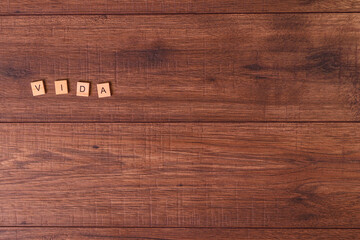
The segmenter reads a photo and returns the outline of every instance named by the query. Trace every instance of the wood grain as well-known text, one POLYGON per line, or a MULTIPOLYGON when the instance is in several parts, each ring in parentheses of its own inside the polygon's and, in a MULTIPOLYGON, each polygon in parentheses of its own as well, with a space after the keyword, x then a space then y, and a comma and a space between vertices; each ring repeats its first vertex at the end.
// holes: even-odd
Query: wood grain
POLYGON ((161 13, 249 13, 288 12, 360 12, 360 3, 356 0, 323 0, 319 1, 315 0, 243 0, 208 0, 204 1, 194 0, 181 1, 167 0, 96 0, 84 0, 80 1, 74 0, 9 0, 0 2, 0 14, 4 15, 11 14, 19 15, 26 14, 138 14, 161 13))
POLYGON ((332 239, 358 239, 360 236, 360 230, 356 229, 279 229, 239 229, 217 228, 212 229, 206 228, 0 228, 0 240, 6 240, 13 239, 15 235, 17 240, 25 239, 30 240, 83 240, 108 239, 116 239, 131 240, 135 239, 168 240, 205 240, 210 239, 227 240, 232 239, 247 240, 251 239, 262 240, 277 240, 281 239, 292 240, 309 240, 332 239))
POLYGON ((360 16, 356 14, 291 14, 287 15, 191 15, 169 16, 58 16, 1 17, 0 33, 0 78, 1 83, 0 122, 174 122, 213 121, 359 121, 360 84, 358 70, 358 51, 360 16), (30 82, 39 79, 46 79, 48 94, 37 99, 31 96, 30 82), (90 81, 92 85, 90 98, 80 99, 75 96, 76 81, 90 81), (53 80, 69 78, 70 92, 69 96, 55 96, 53 80), (112 98, 97 99, 96 83, 111 81, 112 98))
POLYGON ((360 228, 360 172, 359 157, 360 125, 351 123, 315 124, 278 123, 258 124, 254 123, 242 124, 208 123, 168 124, 0 124, 0 226, 51 226, 142 227, 214 227, 339 228, 360 228))

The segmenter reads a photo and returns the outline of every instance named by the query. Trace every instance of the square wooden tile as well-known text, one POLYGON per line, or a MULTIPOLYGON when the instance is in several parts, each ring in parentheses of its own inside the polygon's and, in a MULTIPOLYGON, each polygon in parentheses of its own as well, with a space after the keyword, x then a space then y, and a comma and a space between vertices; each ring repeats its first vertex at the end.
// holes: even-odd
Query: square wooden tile
POLYGON ((77 91, 76 95, 79 96, 88 97, 90 92, 90 83, 88 82, 77 82, 77 91))
POLYGON ((99 98, 108 97, 110 97, 111 96, 110 83, 101 83, 97 85, 98 93, 99 98))
POLYGON ((111 96, 110 83, 106 82, 108 83, 105 83, 97 84, 98 97, 100 98, 109 97, 111 96))
POLYGON ((45 90, 44 81, 40 80, 40 81, 31 82, 31 87, 33 95, 34 96, 44 95, 45 94, 45 90))
POLYGON ((56 81, 55 82, 55 89, 56 95, 68 94, 68 81, 66 80, 58 80, 56 81))

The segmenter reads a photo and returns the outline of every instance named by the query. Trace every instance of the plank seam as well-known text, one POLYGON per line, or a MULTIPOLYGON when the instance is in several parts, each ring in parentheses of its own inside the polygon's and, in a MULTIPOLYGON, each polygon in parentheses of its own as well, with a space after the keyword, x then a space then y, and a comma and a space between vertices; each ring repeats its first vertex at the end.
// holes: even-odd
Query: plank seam
POLYGON ((80 121, 76 122, 64 121, 65 122, 57 121, 36 121, 28 122, 15 121, 11 122, 0 122, 0 124, 219 124, 223 123, 228 124, 248 124, 252 123, 259 124, 343 124, 347 124, 351 123, 358 124, 360 123, 360 121, 80 121))
POLYGON ((2 228, 79 228, 83 229, 87 228, 106 229, 112 228, 119 229, 121 228, 126 229, 243 229, 266 230, 360 230, 360 227, 356 228, 351 228, 329 227, 143 227, 115 226, 0 226, 0 230, 2 228))
POLYGON ((326 12, 317 12, 312 12, 228 12, 222 13, 218 12, 210 13, 202 13, 198 12, 190 13, 47 13, 43 14, 37 13, 32 14, 30 13, 26 14, 16 13, 4 14, 0 14, 0 17, 29 16, 101 16, 105 15, 110 16, 165 16, 188 15, 260 15, 291 14, 359 14, 360 11, 356 11, 352 12, 350 11, 330 12, 332 11, 326 12))

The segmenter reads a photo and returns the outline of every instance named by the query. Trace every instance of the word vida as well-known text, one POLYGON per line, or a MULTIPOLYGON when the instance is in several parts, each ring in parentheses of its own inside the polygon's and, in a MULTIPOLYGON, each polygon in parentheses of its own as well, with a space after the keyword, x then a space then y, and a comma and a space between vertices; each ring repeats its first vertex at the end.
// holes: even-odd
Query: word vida
MULTIPOLYGON (((40 80, 40 81, 31 82, 31 87, 33 95, 33 96, 37 96, 46 94, 45 85, 44 86, 44 81, 40 80)), ((77 82, 77 89, 76 96, 89 97, 90 93, 90 83, 88 82, 77 82)), ((68 94, 69 93, 68 86, 68 81, 66 80, 58 80, 56 81, 55 82, 55 91, 56 95, 68 94)), ((111 95, 110 87, 110 83, 106 82, 108 83, 105 83, 97 84, 97 88, 98 96, 99 98, 110 97, 111 95)))

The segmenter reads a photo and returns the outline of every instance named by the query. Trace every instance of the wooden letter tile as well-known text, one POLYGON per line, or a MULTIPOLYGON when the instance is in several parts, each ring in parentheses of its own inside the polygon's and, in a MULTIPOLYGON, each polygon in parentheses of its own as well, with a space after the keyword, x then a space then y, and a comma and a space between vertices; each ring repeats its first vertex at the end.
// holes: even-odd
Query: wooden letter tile
POLYGON ((109 97, 111 96, 110 83, 103 83, 101 84, 97 84, 98 97, 100 98, 109 97))
POLYGON ((55 89, 56 95, 67 94, 68 94, 68 84, 67 80, 59 80, 55 81, 55 89))
POLYGON ((90 92, 90 83, 88 82, 77 82, 77 94, 75 95, 80 96, 88 97, 90 92))
POLYGON ((44 95, 45 93, 45 88, 44 83, 41 79, 40 81, 32 82, 31 83, 31 87, 33 95, 34 96, 44 95))

